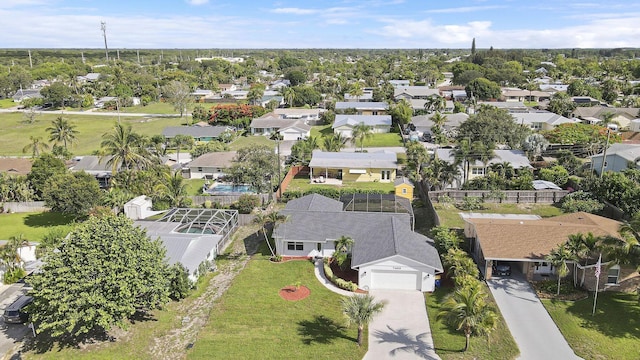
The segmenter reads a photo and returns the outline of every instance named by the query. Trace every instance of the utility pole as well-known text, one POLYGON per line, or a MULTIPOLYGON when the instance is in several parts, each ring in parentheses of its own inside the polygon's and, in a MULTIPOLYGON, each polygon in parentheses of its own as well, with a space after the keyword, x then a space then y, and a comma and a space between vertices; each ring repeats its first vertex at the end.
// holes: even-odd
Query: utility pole
POLYGON ((139 66, 140 64, 140 59, 139 50, 137 50, 137 59, 139 66))
POLYGON ((604 147, 602 162, 599 177, 602 178, 604 172, 606 160, 607 150, 609 145, 610 139, 610 135, 611 129, 607 128, 607 138, 605 148, 604 147))
POLYGON ((107 41, 106 30, 106 22, 102 21, 101 24, 101 30, 103 34, 104 41, 105 47, 105 53, 107 64, 109 60, 107 41))
POLYGON ((28 50, 29 60, 30 64, 30 68, 33 68, 32 57, 31 52, 32 51, 28 50))

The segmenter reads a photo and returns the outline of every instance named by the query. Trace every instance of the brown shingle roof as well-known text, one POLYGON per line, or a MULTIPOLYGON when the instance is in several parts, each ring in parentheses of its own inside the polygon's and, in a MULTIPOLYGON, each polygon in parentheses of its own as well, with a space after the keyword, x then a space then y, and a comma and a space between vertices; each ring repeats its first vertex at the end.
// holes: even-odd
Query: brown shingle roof
POLYGON ((526 259, 543 259, 554 248, 568 240, 569 235, 581 233, 585 234, 591 233, 596 236, 618 236, 619 222, 592 214, 580 212, 538 220, 479 219, 465 219, 474 225, 476 237, 485 259, 517 260, 526 259))
POLYGON ((31 171, 32 165, 31 159, 23 158, 0 158, 0 172, 3 173, 19 175, 26 175, 31 171))

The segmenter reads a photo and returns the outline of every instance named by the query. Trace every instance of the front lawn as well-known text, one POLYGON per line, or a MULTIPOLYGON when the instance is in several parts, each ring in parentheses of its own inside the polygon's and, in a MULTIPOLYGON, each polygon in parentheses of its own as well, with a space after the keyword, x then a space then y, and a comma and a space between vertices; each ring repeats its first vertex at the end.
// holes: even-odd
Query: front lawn
POLYGON ((0 214, 0 239, 6 240, 13 236, 17 236, 23 234, 25 239, 38 242, 45 235, 52 230, 58 228, 64 231, 71 231, 73 224, 73 217, 54 212, 43 212, 41 213, 22 213, 0 214))
MULTIPOLYGON (((483 203, 484 210, 474 210, 471 212, 482 213, 515 214, 527 214, 538 215, 542 217, 549 217, 563 215, 561 209, 552 205, 540 204, 511 204, 483 203)), ((434 207, 440 220, 440 225, 452 228, 460 228, 464 227, 464 223, 459 214, 464 211, 457 208, 452 203, 434 203, 434 207)))
POLYGON ((188 359, 210 359, 214 357, 229 359, 361 359, 366 351, 366 345, 361 348, 356 345, 357 328, 353 326, 346 328, 340 305, 341 296, 326 289, 318 282, 313 273, 313 264, 307 261, 291 261, 283 263, 271 263, 266 255, 256 255, 236 278, 215 308, 211 312, 208 323, 200 332, 194 347, 188 353, 188 359), (309 298, 294 302, 287 301, 281 298, 278 293, 281 288, 299 282, 311 290, 309 298))
MULTIPOLYGON (((435 349, 438 355, 444 360, 453 359, 457 360, 462 359, 498 359, 502 360, 513 359, 519 354, 518 348, 505 322, 490 295, 488 299, 492 302, 499 316, 497 328, 491 333, 489 337, 482 337, 472 336, 469 348, 466 352, 461 352, 465 345, 465 337, 463 333, 449 327, 436 318, 445 297, 453 291, 453 288, 447 287, 442 287, 437 289, 434 293, 425 293, 425 297, 430 325, 435 349)), ((485 287, 486 291, 490 294, 488 289, 485 287)))
POLYGON ((330 188, 338 190, 379 190, 388 193, 394 192, 394 184, 391 182, 384 183, 380 182, 345 182, 341 185, 335 185, 311 183, 309 177, 305 176, 297 176, 292 181, 286 191, 298 191, 305 192, 314 189, 323 189, 330 188))
POLYGON ((603 292, 598 294, 596 314, 592 317, 593 294, 587 299, 576 301, 541 300, 545 307, 576 354, 585 359, 638 359, 640 355, 640 307, 635 294, 603 292))

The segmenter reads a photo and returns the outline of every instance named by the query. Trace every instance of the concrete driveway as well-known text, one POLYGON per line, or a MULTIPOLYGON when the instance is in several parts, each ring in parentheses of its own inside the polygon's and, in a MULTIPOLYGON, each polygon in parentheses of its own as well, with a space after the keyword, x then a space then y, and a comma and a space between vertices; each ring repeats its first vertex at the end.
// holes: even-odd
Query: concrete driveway
POLYGON ((386 290, 373 290, 369 293, 374 296, 377 301, 385 301, 386 305, 381 313, 376 316, 369 326, 369 335, 368 339, 369 349, 363 360, 394 359, 441 359, 435 352, 423 294, 418 291, 386 290))
MULTIPOLYGON (((27 325, 23 324, 8 324, 0 319, 0 359, 8 353, 12 353, 18 347, 25 336, 31 332, 27 325)), ((15 284, 8 286, 3 286, 4 290, 0 295, 0 315, 2 315, 4 309, 20 296, 27 293, 22 284, 15 284)))
POLYGON ((531 359, 560 360, 580 359, 574 353, 542 304, 536 294, 522 274, 515 273, 508 277, 497 277, 487 280, 488 285, 509 328, 520 350, 520 359, 527 360, 531 359))

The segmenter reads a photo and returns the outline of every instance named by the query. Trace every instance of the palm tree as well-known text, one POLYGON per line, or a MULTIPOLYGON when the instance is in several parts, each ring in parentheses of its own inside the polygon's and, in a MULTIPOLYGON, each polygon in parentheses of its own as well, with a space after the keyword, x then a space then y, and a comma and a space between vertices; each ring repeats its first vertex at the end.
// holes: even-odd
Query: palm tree
POLYGON ((557 289, 557 296, 560 292, 561 279, 569 273, 569 269, 567 265, 567 261, 576 260, 568 249, 565 243, 559 245, 550 252, 544 259, 549 262, 556 268, 557 278, 558 278, 557 289))
POLYGON ((463 182, 466 182, 468 180, 469 162, 473 157, 473 152, 470 140, 468 139, 462 139, 456 148, 451 150, 451 152, 454 158, 454 164, 457 166, 462 164, 463 174, 463 182))
POLYGON ((351 96, 355 97, 358 102, 360 98, 364 93, 364 90, 360 81, 356 81, 351 85, 349 93, 351 96))
MULTIPOLYGON (((568 251, 576 261, 574 263, 574 286, 577 286, 577 264, 580 259, 584 259, 584 266, 587 267, 590 256, 598 249, 602 239, 593 235, 593 233, 589 233, 586 235, 580 234, 575 234, 569 235, 567 242, 565 243, 568 251)), ((586 270, 585 272, 583 269, 580 286, 584 284, 586 270)))
POLYGON ((257 213, 253 221, 253 222, 261 226, 262 233, 271 253, 272 257, 276 256, 275 250, 271 244, 268 237, 267 232, 267 228, 270 224, 273 230, 277 224, 285 222, 289 219, 285 216, 276 212, 272 212, 270 213, 257 213))
POLYGON ((324 137, 323 142, 323 147, 326 151, 331 152, 338 152, 342 150, 346 146, 347 138, 343 137, 341 133, 336 133, 329 137, 324 137))
POLYGON ((177 134, 172 140, 172 144, 176 149, 177 162, 179 165, 180 161, 180 152, 183 147, 187 150, 191 149, 194 145, 195 141, 193 136, 189 135, 177 134))
POLYGON ((284 87, 280 92, 280 93, 283 97, 286 103, 289 107, 293 107, 293 103, 295 99, 296 95, 294 89, 290 87, 284 87))
POLYGON ((429 119, 434 123, 434 127, 435 126, 442 128, 443 126, 446 122, 448 120, 446 115, 443 115, 439 112, 437 112, 429 119))
POLYGON ((349 324, 354 324, 358 327, 357 342, 358 346, 362 345, 364 327, 368 325, 372 320, 374 316, 382 311, 385 304, 382 302, 377 302, 373 296, 368 294, 364 295, 360 295, 354 294, 353 296, 347 297, 342 300, 342 309, 343 313, 346 317, 349 324))
POLYGON ((143 167, 151 162, 144 156, 145 151, 141 145, 143 144, 142 137, 133 131, 130 125, 124 125, 117 123, 112 131, 103 135, 101 145, 103 154, 112 156, 107 160, 107 164, 112 166, 112 171, 115 172, 120 169, 132 169, 135 167, 143 167))
POLYGON ((71 145, 75 142, 77 133, 76 126, 72 124, 66 119, 62 117, 58 117, 51 122, 51 126, 45 129, 51 134, 49 140, 55 143, 63 143, 65 150, 71 145))
POLYGON ((22 149, 22 152, 25 153, 32 152, 32 157, 37 157, 43 152, 49 148, 48 144, 42 142, 42 137, 32 136, 30 136, 30 138, 31 142, 22 149))
POLYGON ((354 145, 360 142, 360 152, 363 152, 364 142, 368 138, 372 137, 373 132, 373 128, 369 125, 364 124, 364 122, 355 125, 352 129, 352 138, 354 142, 354 145))
POLYGON ((463 351, 467 351, 469 347, 470 337, 473 334, 483 335, 488 334, 496 328, 497 320, 497 316, 494 310, 486 302, 487 294, 481 289, 479 281, 476 284, 462 287, 458 289, 442 304, 441 311, 437 314, 437 318, 444 319, 446 323, 458 330, 464 332, 466 340, 463 351))
POLYGON ((102 201, 102 205, 110 207, 115 214, 119 214, 123 209, 124 204, 134 197, 127 191, 123 189, 117 188, 112 186, 103 194, 102 201))
POLYGON ((169 173, 165 174, 164 181, 159 183, 154 189, 157 197, 168 201, 170 207, 186 207, 190 201, 188 201, 188 195, 187 184, 179 171, 174 172, 173 174, 169 173))
POLYGON ((349 253, 355 241, 350 237, 343 235, 335 241, 335 252, 333 257, 338 265, 342 268, 346 264, 349 257, 349 253))

